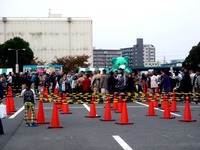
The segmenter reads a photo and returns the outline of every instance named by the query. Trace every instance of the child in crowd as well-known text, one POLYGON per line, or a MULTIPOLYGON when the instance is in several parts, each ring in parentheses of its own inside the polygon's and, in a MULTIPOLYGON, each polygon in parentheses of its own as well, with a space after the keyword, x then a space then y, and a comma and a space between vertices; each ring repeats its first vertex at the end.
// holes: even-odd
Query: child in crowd
POLYGON ((24 103, 25 115, 24 113, 26 125, 27 127, 32 126, 30 127, 35 127, 38 125, 35 122, 35 109, 34 111, 35 103, 35 93, 33 89, 31 89, 31 84, 32 84, 28 79, 25 86, 25 88, 23 91, 22 89, 21 96, 25 97, 24 98, 24 103), (28 117, 28 111, 30 110, 32 115, 31 116, 31 122, 29 122, 28 117))

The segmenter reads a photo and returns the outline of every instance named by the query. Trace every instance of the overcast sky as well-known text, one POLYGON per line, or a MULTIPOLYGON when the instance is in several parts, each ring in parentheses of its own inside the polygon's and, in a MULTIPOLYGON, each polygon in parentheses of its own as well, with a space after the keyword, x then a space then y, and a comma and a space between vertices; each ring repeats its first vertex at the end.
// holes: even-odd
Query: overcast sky
POLYGON ((65 17, 91 17, 93 21, 93 47, 109 49, 116 49, 130 47, 136 43, 136 38, 143 38, 145 44, 151 44, 155 46, 156 50, 156 60, 163 62, 164 56, 168 62, 172 59, 183 59, 188 55, 191 48, 200 42, 200 0, 0 0, 0 17, 47 17, 50 9, 52 14, 61 14, 65 17))

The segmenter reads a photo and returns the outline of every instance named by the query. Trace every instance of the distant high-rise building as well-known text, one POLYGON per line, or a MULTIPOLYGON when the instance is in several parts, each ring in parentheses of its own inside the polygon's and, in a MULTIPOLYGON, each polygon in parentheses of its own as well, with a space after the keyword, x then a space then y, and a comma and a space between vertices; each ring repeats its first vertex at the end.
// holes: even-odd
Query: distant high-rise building
POLYGON ((30 48, 34 51, 34 56, 39 58, 41 60, 45 61, 49 63, 54 60, 55 56, 60 57, 66 56, 81 55, 85 54, 90 56, 89 63, 93 64, 93 55, 92 32, 92 20, 89 18, 80 18, 62 17, 62 15, 56 14, 50 14, 49 17, 26 18, 22 18, 15 17, 17 18, 6 17, 0 18, 0 42, 1 44, 10 39, 16 36, 22 38, 26 41, 30 43, 30 48))
POLYGON ((112 58, 119 57, 121 56, 121 50, 119 49, 93 49, 93 67, 98 68, 110 68, 110 70, 113 66, 112 62, 112 58))
POLYGON ((138 38, 136 41, 136 45, 133 45, 133 47, 123 48, 121 48, 122 54, 122 56, 129 56, 130 58, 129 67, 131 68, 140 67, 151 66, 155 66, 158 64, 155 61, 155 47, 153 45, 149 44, 143 44, 143 40, 142 38, 138 38))

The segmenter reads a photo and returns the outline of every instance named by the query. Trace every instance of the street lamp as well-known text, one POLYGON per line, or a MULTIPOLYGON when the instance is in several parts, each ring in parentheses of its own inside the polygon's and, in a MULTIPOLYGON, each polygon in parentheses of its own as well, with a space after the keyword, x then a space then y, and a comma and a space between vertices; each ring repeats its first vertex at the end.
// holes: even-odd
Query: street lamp
POLYGON ((15 72, 18 73, 19 73, 19 69, 18 58, 18 51, 21 50, 25 50, 25 48, 21 49, 14 49, 8 48, 8 50, 15 50, 16 52, 16 59, 15 72))

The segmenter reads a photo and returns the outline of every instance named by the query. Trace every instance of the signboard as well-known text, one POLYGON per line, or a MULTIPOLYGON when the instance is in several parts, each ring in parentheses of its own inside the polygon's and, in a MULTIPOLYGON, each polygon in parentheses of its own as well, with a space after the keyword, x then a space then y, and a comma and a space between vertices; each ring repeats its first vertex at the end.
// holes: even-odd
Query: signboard
POLYGON ((13 69, 11 68, 0 68, 0 74, 6 73, 4 74, 9 74, 9 72, 13 72, 13 69))
POLYGON ((23 68, 23 72, 29 72, 27 73, 34 72, 35 72, 39 74, 40 75, 44 73, 45 72, 51 74, 53 72, 55 72, 57 75, 61 70, 62 72, 62 65, 24 65, 23 68))

